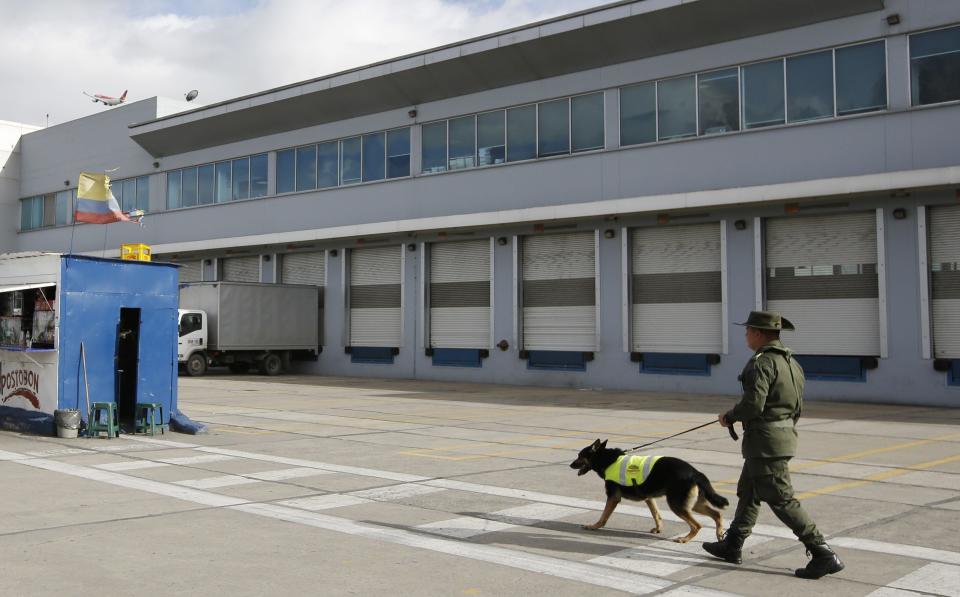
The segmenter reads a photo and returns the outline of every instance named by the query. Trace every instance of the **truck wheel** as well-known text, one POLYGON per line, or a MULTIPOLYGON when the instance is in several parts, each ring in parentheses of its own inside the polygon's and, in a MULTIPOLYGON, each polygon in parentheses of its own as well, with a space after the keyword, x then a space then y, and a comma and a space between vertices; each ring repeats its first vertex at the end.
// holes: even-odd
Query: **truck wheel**
POLYGON ((196 377, 204 375, 207 369, 207 362, 205 356, 201 353, 193 353, 188 359, 186 363, 186 368, 188 375, 196 377))
POLYGON ((282 371, 282 361, 279 355, 270 353, 264 357, 264 358, 260 363, 259 369, 262 374, 269 376, 274 376, 280 374, 282 371))
POLYGON ((236 362, 232 363, 228 366, 230 371, 235 374, 243 374, 248 372, 250 368, 250 364, 245 362, 236 362))

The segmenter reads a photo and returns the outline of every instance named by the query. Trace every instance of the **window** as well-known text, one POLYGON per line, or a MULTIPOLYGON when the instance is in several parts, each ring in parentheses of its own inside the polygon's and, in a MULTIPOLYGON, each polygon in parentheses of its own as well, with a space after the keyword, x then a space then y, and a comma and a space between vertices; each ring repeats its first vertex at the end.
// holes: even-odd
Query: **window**
POLYGON ((364 182, 382 180, 385 178, 385 133, 381 132, 377 133, 364 135, 362 139, 363 165, 362 179, 364 182))
POLYGON ((659 126, 658 135, 659 140, 667 140, 695 136, 697 131, 696 122, 696 99, 695 77, 690 76, 657 82, 657 110, 659 126))
POLYGON ((785 124, 784 65, 783 60, 779 59, 741 67, 741 85, 743 100, 743 125, 745 129, 758 128, 775 125, 785 124))
POLYGON ((505 131, 505 110, 498 110, 477 115, 477 130, 478 164, 482 166, 503 163, 506 158, 505 131))
POLYGON ((215 166, 215 199, 217 203, 230 201, 232 197, 231 170, 231 162, 218 162, 215 166))
POLYGON ((250 177, 250 158, 243 158, 232 160, 232 173, 231 200, 247 199, 250 195, 249 187, 250 177))
POLYGON ((871 43, 836 49, 835 54, 836 84, 837 94, 837 115, 846 115, 881 110, 887 108, 885 44, 882 40, 871 43))
POLYGON ((536 125, 536 105, 531 105, 507 110, 507 161, 510 162, 535 158, 537 150, 536 125))
POLYGON ((181 170, 167 172, 167 195, 166 206, 168 210, 175 209, 181 207, 181 170))
POLYGON ((787 122, 797 122, 834 116, 833 63, 831 50, 786 58, 787 100, 787 122))
POLYGON ((603 149, 605 140, 604 129, 604 96, 602 92, 573 97, 570 101, 571 121, 571 148, 573 152, 603 149))
POLYGON ((71 223, 71 215, 73 200, 73 195, 75 191, 71 190, 57 192, 55 203, 55 225, 61 226, 71 223))
POLYGON ((544 157, 568 153, 570 149, 569 114, 569 99, 562 99, 538 104, 537 108, 538 116, 538 157, 544 157))
POLYGON ((202 329, 202 315, 199 313, 186 313, 181 318, 179 329, 179 336, 182 337, 193 332, 198 331, 202 329))
POLYGON ((387 178, 405 177, 410 175, 410 128, 404 128, 387 132, 387 178))
POLYGON ((317 188, 327 188, 337 186, 339 181, 338 174, 338 141, 323 143, 318 146, 317 158, 318 160, 318 172, 317 176, 318 180, 317 188))
POLYGON ((447 125, 446 121, 439 122, 426 125, 421 128, 422 136, 422 166, 421 171, 425 173, 434 173, 446 171, 447 155, 447 125))
POLYGON ((697 78, 698 87, 699 135, 706 135, 740 130, 739 113, 739 91, 738 68, 732 68, 700 74, 697 78))
POLYGON ((149 210, 149 176, 141 176, 136 179, 136 194, 135 209, 144 211, 145 212, 149 210))
POLYGON ((250 157, 250 196, 256 198, 266 196, 268 191, 268 161, 267 154, 259 154, 250 157))
POLYGON ((276 161, 277 193, 286 193, 295 191, 296 167, 295 150, 289 149, 290 150, 278 151, 276 155, 276 161))
POLYGON ((911 92, 912 105, 916 106, 951 101, 960 100, 960 26, 912 35, 909 40, 910 52, 911 92))
POLYGON ((314 145, 302 147, 296 149, 296 190, 300 191, 316 189, 317 184, 317 147, 314 145))
POLYGON ((198 168, 196 167, 182 169, 182 185, 181 194, 183 207, 190 207, 198 204, 198 168))
POLYGON ((43 227, 53 227, 56 223, 56 193, 45 194, 42 198, 43 204, 42 211, 43 209, 42 222, 43 227))
POLYGON ((656 107, 656 83, 651 82, 620 89, 620 142, 621 146, 655 142, 657 138, 656 107))
POLYGON ((352 137, 354 138, 345 139, 340 142, 341 148, 340 156, 341 168, 341 183, 345 185, 349 184, 353 184, 361 181, 361 154, 362 150, 360 137, 352 137))
POLYGON ((476 163, 475 153, 476 149, 475 136, 475 116, 468 116, 449 120, 448 125, 448 146, 449 150, 448 163, 448 169, 452 170, 475 167, 476 163))
POLYGON ((212 204, 214 201, 214 164, 208 164, 198 167, 198 203, 202 205, 212 204))
POLYGON ((41 195, 38 197, 32 197, 21 200, 21 230, 23 231, 41 228, 43 223, 43 199, 41 195))

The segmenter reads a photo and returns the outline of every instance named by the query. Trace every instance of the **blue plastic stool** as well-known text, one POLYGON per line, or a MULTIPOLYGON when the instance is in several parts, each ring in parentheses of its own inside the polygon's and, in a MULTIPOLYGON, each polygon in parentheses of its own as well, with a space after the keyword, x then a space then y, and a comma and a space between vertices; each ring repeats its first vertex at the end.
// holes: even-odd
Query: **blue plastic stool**
POLYGON ((105 432, 108 439, 119 436, 120 429, 117 410, 115 402, 93 402, 88 416, 87 429, 87 434, 91 437, 99 437, 101 432, 105 432), (107 420, 101 423, 101 415, 105 415, 107 420))

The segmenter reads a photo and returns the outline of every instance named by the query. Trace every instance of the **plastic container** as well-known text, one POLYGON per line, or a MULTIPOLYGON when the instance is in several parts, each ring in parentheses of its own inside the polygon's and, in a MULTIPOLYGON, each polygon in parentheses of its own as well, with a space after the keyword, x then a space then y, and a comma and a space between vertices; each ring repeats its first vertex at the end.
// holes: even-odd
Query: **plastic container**
POLYGON ((54 419, 58 437, 63 438, 78 438, 78 431, 81 419, 81 414, 79 410, 71 409, 64 409, 62 410, 55 410, 54 415, 54 419))

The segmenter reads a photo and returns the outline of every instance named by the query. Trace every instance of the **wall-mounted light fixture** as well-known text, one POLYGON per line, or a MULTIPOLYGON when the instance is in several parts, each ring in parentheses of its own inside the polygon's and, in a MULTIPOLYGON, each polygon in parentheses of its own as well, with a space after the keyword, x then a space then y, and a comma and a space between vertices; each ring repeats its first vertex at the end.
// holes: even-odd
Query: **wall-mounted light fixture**
POLYGON ((68 179, 64 181, 64 185, 65 187, 69 187, 70 185, 70 180, 68 179))
POLYGON ((902 220, 907 218, 907 213, 906 209, 902 208, 895 208, 892 213, 894 218, 898 220, 902 220))
POLYGON ((415 109, 410 109, 408 112, 408 117, 412 118, 416 118, 419 112, 415 109))
POLYGON ((154 161, 152 164, 152 166, 156 169, 160 167, 160 162, 158 161, 154 161))
POLYGON ((337 249, 331 249, 329 252, 330 256, 334 258, 337 257, 338 253, 337 249))
POLYGON ((604 238, 608 239, 612 239, 616 237, 616 233, 614 229, 607 229, 603 231, 604 238))
POLYGON ((268 255, 263 255, 262 258, 264 262, 270 262, 271 260, 271 255, 267 254, 268 255))
POLYGON ((212 265, 212 260, 210 259, 205 259, 203 264, 209 266, 212 265))
POLYGON ((744 219, 739 219, 734 222, 734 225, 735 229, 741 231, 746 229, 747 227, 747 223, 744 219))
POLYGON ((407 244, 407 250, 410 252, 414 252, 416 249, 416 244, 414 243, 411 243, 407 244))
POLYGON ((886 16, 886 21, 889 26, 894 26, 900 24, 901 20, 899 13, 894 13, 886 16))
POLYGON ((497 238, 497 244, 501 246, 505 246, 508 242, 508 238, 502 236, 497 238))

